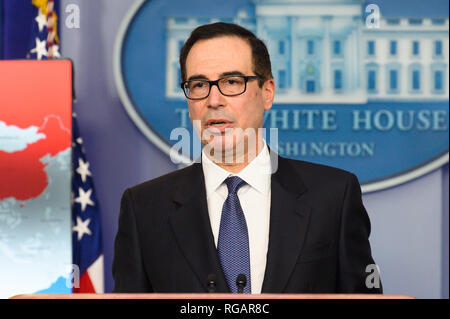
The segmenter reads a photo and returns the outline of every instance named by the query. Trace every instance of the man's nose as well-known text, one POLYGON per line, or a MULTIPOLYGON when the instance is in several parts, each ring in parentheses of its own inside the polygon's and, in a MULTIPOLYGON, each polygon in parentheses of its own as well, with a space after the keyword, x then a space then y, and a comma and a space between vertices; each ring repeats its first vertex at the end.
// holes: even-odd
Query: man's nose
POLYGON ((208 97, 208 107, 216 108, 219 107, 224 106, 225 100, 225 98, 220 91, 217 85, 212 85, 209 96, 208 97))

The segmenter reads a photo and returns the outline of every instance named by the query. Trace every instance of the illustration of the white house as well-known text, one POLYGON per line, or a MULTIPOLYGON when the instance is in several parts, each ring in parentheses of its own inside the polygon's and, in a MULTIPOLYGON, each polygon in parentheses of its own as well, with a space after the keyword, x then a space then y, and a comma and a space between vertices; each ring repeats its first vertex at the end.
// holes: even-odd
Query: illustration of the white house
POLYGON ((375 25, 362 16, 365 10, 362 0, 252 0, 253 9, 240 9, 234 17, 169 17, 166 22, 167 51, 166 70, 166 97, 172 99, 184 99, 180 84, 179 55, 180 49, 192 30, 199 25, 221 21, 235 23, 247 28, 253 32, 266 43, 271 57, 273 74, 277 87, 275 103, 362 103, 385 100, 406 101, 449 100, 448 80, 449 68, 449 17, 435 18, 394 16, 384 17, 380 11, 380 18, 375 25))

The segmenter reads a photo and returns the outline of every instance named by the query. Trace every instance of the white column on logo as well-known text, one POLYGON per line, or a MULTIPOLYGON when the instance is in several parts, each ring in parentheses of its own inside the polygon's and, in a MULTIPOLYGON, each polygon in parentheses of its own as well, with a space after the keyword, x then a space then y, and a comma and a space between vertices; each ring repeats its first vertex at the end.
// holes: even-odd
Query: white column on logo
POLYGON ((324 26, 323 45, 324 58, 323 69, 323 93, 328 96, 331 92, 330 87, 330 78, 333 76, 330 71, 331 71, 330 65, 331 61, 330 46, 330 35, 329 37, 330 28, 331 16, 324 16, 323 19, 324 26))
POLYGON ((299 91, 299 73, 300 75, 299 68, 299 57, 300 57, 298 49, 299 41, 298 41, 296 29, 297 29, 299 18, 297 17, 290 17, 290 27, 291 49, 291 53, 290 57, 291 63, 291 72, 292 82, 291 80, 292 85, 289 91, 293 94, 297 94, 299 91))
POLYGON ((347 32, 345 37, 345 41, 343 46, 344 50, 344 75, 346 83, 346 90, 351 92, 352 90, 351 84, 352 60, 351 54, 352 46, 353 45, 352 40, 351 33, 347 32))
MULTIPOLYGON (((448 84, 449 78, 449 38, 448 36, 443 40, 444 46, 443 50, 446 63, 446 72, 443 78, 443 86, 445 94, 444 96, 448 99, 449 97, 449 82, 448 84)), ((447 18, 447 33, 448 31, 448 20, 447 18)))
POLYGON ((380 39, 378 36, 374 41, 375 41, 375 62, 378 63, 378 73, 376 79, 377 97, 383 96, 386 94, 387 86, 386 81, 387 77, 386 72, 386 57, 381 55, 386 52, 385 43, 384 39, 380 39))
POLYGON ((427 46, 426 40, 422 39, 419 43, 419 62, 422 66, 421 83, 421 87, 423 94, 428 95, 429 95, 432 90, 432 85, 433 81, 431 72, 430 68, 426 66, 426 60, 430 61, 430 59, 429 58, 425 59, 425 49, 427 46))
POLYGON ((176 74, 176 70, 174 70, 174 55, 176 55, 176 40, 173 36, 173 34, 169 32, 168 34, 167 45, 166 68, 166 96, 172 96, 175 89, 174 84, 176 81, 174 74, 176 74))
POLYGON ((357 37, 358 37, 357 33, 355 29, 353 29, 351 33, 352 41, 352 55, 351 53, 352 59, 352 66, 351 85, 351 89, 352 91, 356 90, 357 76, 358 71, 357 44, 358 42, 357 37))
POLYGON ((362 63, 362 54, 361 41, 362 37, 361 24, 359 21, 360 17, 355 17, 354 20, 356 31, 356 41, 355 45, 356 51, 356 71, 356 88, 358 92, 362 89, 363 85, 363 82, 361 77, 363 68, 362 63))

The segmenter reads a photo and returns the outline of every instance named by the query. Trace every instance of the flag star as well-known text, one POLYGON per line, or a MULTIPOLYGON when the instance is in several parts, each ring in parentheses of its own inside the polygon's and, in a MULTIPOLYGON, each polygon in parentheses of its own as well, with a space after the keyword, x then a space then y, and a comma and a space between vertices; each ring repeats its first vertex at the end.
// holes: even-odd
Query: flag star
POLYGON ((45 15, 39 10, 39 14, 35 19, 39 26, 39 32, 42 32, 43 28, 47 25, 47 20, 45 15))
POLYGON ((90 235, 92 234, 88 226, 90 222, 90 219, 86 219, 84 222, 78 215, 77 218, 77 223, 76 225, 72 227, 72 231, 76 231, 78 236, 78 240, 79 242, 82 238, 84 234, 90 235))
POLYGON ((83 141, 81 137, 79 137, 76 139, 77 143, 82 144, 83 142, 83 141))
POLYGON ((80 157, 78 161, 79 163, 79 165, 77 169, 76 170, 77 173, 81 175, 82 181, 85 182, 87 176, 92 176, 91 172, 89 170, 89 162, 87 162, 85 163, 80 157))
POLYGON ((52 46, 52 57, 55 58, 60 58, 61 56, 59 50, 59 46, 55 44, 55 45, 52 46))
POLYGON ((37 55, 38 60, 42 60, 42 56, 47 56, 48 54, 46 48, 46 42, 45 40, 41 41, 36 36, 36 47, 29 52, 34 53, 38 54, 37 55))
POLYGON ((84 209, 85 211, 87 205, 95 206, 94 205, 94 203, 90 198, 92 191, 92 189, 90 189, 86 192, 81 188, 79 188, 79 197, 75 198, 75 200, 73 200, 77 203, 80 203, 82 207, 82 211, 84 212, 84 209))

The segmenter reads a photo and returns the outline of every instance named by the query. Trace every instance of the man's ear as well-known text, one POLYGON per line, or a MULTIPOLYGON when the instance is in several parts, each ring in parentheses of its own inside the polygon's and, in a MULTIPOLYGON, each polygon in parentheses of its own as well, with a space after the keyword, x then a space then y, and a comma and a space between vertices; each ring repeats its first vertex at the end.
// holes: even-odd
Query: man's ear
POLYGON ((264 106, 264 110, 267 111, 271 108, 273 103, 275 92, 275 83, 273 79, 273 78, 266 80, 262 88, 262 93, 264 106))

